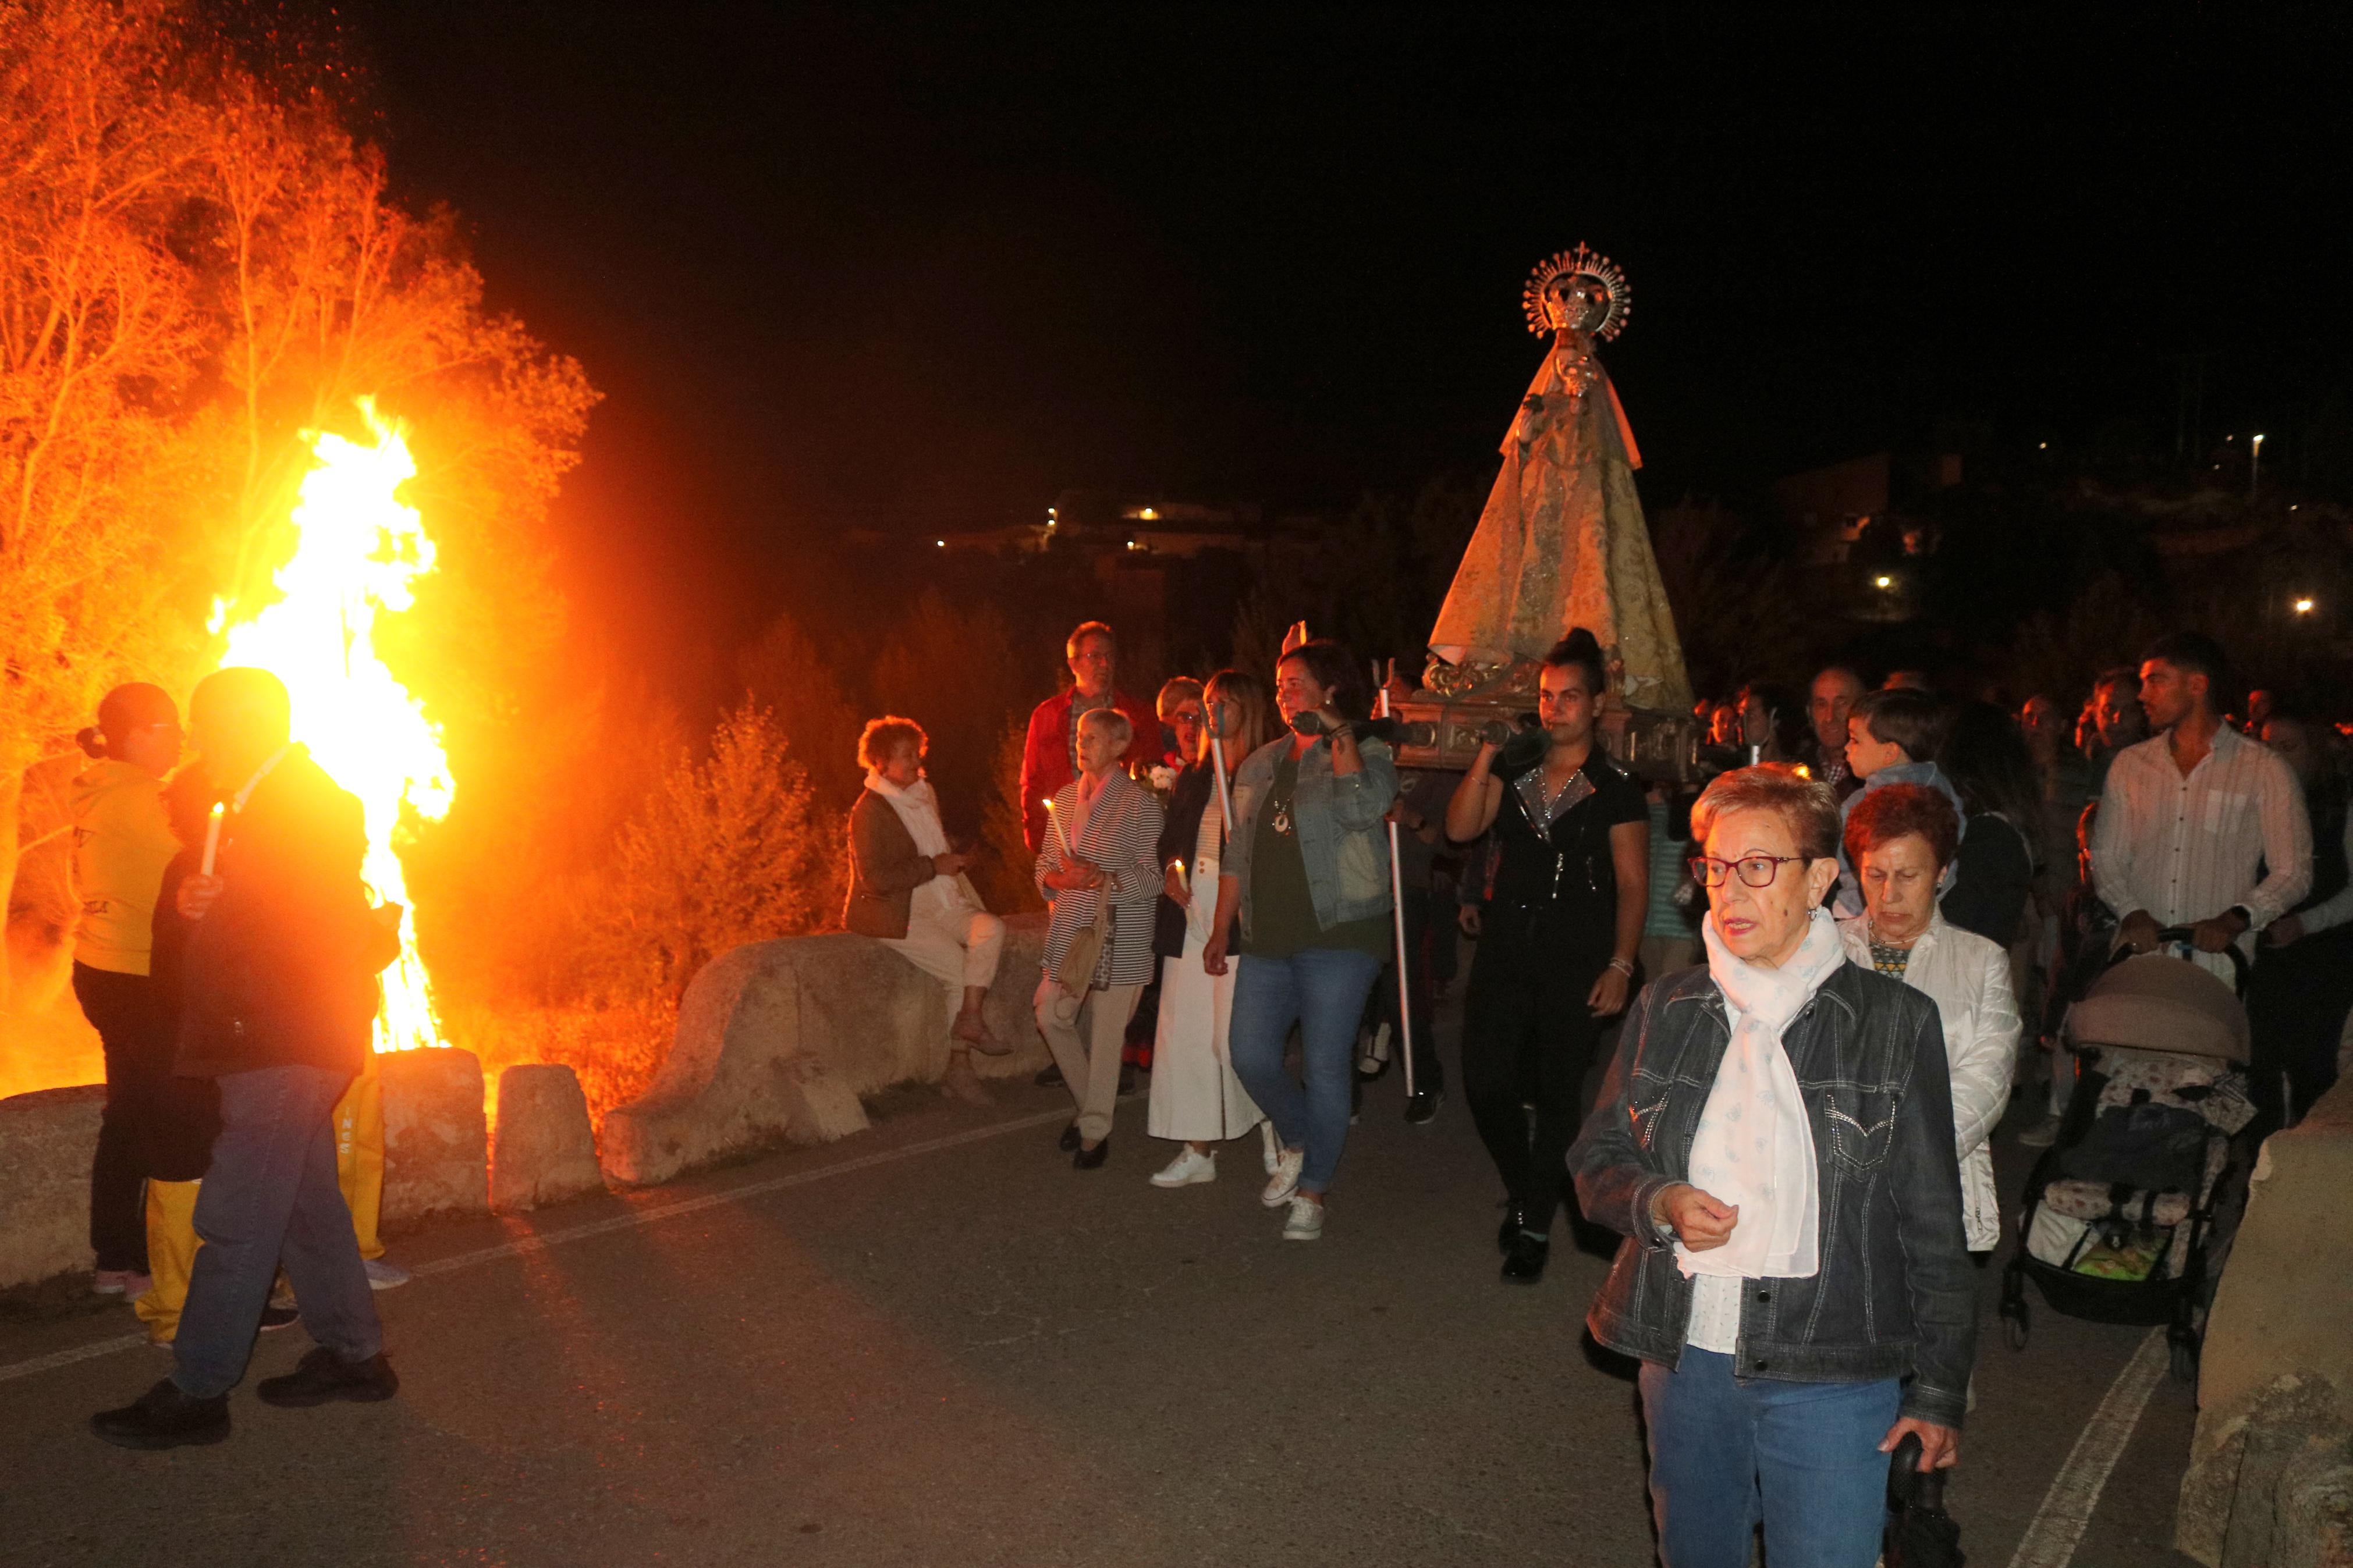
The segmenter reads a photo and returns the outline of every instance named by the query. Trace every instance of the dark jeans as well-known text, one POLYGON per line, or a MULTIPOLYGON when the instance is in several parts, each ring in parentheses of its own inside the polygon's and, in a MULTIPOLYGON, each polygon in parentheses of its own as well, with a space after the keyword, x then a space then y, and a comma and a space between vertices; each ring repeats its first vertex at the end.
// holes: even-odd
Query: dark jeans
POLYGON ((99 1269, 145 1272, 148 1268, 144 1216, 145 1143, 170 1074, 175 1047, 167 1016, 157 1003, 150 977, 97 969, 76 961, 72 972, 73 989, 83 1012, 101 1038, 107 1090, 91 1171, 90 1238, 99 1269))
POLYGON ((1308 949, 1286 957, 1240 956, 1229 1034, 1233 1068, 1253 1100, 1266 1112, 1285 1147, 1304 1150, 1299 1191, 1320 1194, 1329 1190, 1346 1138, 1350 1116, 1355 1035, 1368 993, 1380 970, 1378 958, 1356 950, 1308 949), (1289 1073, 1284 1062, 1286 1039, 1293 1024, 1301 1028, 1303 1086, 1289 1073))
POLYGON ((1748 1568, 1755 1525, 1764 1524, 1766 1561, 1775 1568, 1873 1568, 1883 1535, 1888 1458, 1876 1449, 1898 1415, 1902 1390, 1898 1379, 1847 1384, 1738 1379, 1732 1356, 1685 1346, 1675 1372, 1651 1361, 1642 1363, 1639 1382, 1651 1455, 1650 1486, 1663 1568, 1748 1568))
POLYGON ((348 1210, 338 1184, 332 1111, 351 1076, 311 1067, 281 1067, 226 1075, 218 1080, 222 1125, 196 1204, 193 1223, 200 1239, 175 1343, 174 1384, 193 1398, 224 1394, 241 1381, 277 1270, 282 1264, 311 1338, 345 1361, 365 1360, 382 1350, 381 1328, 348 1210))
POLYGON ((2252 1035, 2251 1096, 2259 1110, 2258 1137, 2298 1120, 2337 1080, 2337 1052, 2348 1007, 2353 1007, 2353 926, 2323 931, 2283 947, 2259 946, 2246 996, 2252 1035))
MULTIPOLYGON (((1415 1088, 1422 1092, 1435 1092, 1443 1087, 1443 1075, 1436 1050, 1431 1015, 1431 985, 1432 896, 1427 888, 1408 887, 1404 889, 1405 942, 1413 1045, 1412 1062, 1415 1088)), ((1375 987, 1376 1019, 1389 1024, 1394 1038, 1400 1035, 1397 969, 1394 958, 1383 971, 1375 987)))
POLYGON ((1604 921, 1571 911, 1494 907, 1488 910, 1468 984, 1462 1047, 1462 1087, 1476 1127, 1529 1231, 1546 1234, 1567 1182, 1566 1156, 1585 1116, 1583 1086, 1604 1021, 1594 1016, 1586 999, 1609 956, 1610 935, 1604 921))

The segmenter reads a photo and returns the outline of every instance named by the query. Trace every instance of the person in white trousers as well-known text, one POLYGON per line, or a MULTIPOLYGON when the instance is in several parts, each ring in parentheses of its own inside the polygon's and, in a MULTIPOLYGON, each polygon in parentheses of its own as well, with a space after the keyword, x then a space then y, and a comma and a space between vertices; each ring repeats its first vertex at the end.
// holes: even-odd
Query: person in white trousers
POLYGON ((890 715, 869 722, 860 741, 859 758, 868 771, 866 788, 849 815, 850 876, 844 923, 848 930, 880 940, 943 984, 948 1009, 949 1054, 942 1092, 976 1103, 990 1102, 970 1064, 970 1051, 1003 1056, 1012 1048, 988 1033, 982 1008, 996 974, 1006 932, 1001 920, 987 911, 965 874, 972 857, 952 847, 943 826, 934 793, 921 766, 928 738, 913 721, 890 715))
MULTIPOLYGON (((1151 1136, 1184 1142, 1174 1160, 1150 1178, 1155 1185, 1171 1189, 1216 1180, 1215 1144, 1260 1128, 1271 1135, 1265 1118, 1233 1071, 1228 1038, 1236 970, 1211 976, 1201 962, 1212 928, 1225 826, 1208 724, 1198 724, 1186 766, 1171 791, 1167 821, 1157 844, 1165 877, 1155 931, 1155 949, 1161 958, 1161 984, 1147 1125, 1151 1136)), ((1209 681, 1204 698, 1207 712, 1219 715, 1221 748, 1229 757, 1247 757, 1265 742, 1271 700, 1262 682, 1242 672, 1225 669, 1209 681)))

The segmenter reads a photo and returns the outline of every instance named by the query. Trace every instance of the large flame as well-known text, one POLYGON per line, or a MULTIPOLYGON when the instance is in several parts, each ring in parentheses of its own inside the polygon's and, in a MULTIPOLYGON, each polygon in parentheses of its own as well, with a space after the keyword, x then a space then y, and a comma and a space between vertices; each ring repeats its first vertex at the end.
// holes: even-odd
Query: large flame
MULTIPOLYGON (((380 660, 374 643, 378 616, 410 609, 415 580, 435 569, 436 549, 418 511, 397 499, 398 488, 417 472, 401 427, 362 398, 359 408, 375 441, 367 447, 325 432, 312 438, 314 466, 302 480, 291 518, 299 538, 293 556, 273 577, 281 597, 250 618, 228 628, 224 664, 267 668, 286 682, 291 697, 293 733, 325 771, 364 804, 368 844, 363 873, 380 900, 407 904, 403 869, 393 845, 406 805, 428 821, 447 815, 454 786, 438 734, 416 699, 380 660)), ((384 974, 384 1003, 374 1029, 376 1051, 402 1050, 441 1044, 427 973, 416 949, 413 921, 404 920, 400 957, 384 974)), ((216 605, 216 630, 228 610, 216 605)))

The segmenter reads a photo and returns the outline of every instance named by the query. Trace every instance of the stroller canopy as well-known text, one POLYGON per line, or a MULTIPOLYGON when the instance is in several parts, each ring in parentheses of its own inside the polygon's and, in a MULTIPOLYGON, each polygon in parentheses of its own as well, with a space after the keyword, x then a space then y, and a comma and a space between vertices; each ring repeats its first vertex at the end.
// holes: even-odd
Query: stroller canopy
POLYGON ((2244 1065, 2250 1058, 2250 1030, 2245 1011, 2229 984, 2194 963, 2155 953, 2134 956, 2102 973, 2066 1016, 2065 1031, 2072 1044, 2203 1056, 2244 1065))

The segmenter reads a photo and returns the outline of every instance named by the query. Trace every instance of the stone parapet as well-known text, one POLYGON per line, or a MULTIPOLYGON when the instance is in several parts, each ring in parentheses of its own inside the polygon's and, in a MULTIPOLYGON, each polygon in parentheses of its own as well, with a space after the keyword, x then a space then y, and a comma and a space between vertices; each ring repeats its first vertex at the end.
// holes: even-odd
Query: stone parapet
POLYGON ((499 1076, 498 1110, 491 1168, 491 1204, 501 1213, 528 1210, 604 1189, 586 1100, 574 1069, 561 1064, 528 1064, 506 1068, 499 1076))
POLYGON ((67 1272, 86 1272, 95 1266, 89 1240, 90 1171, 106 1089, 101 1084, 37 1091, 0 1100, 0 1289, 33 1284, 67 1272))
MULTIPOLYGON (((909 1081, 938 1081, 950 1053, 944 988, 880 942, 847 932, 752 943, 722 955, 698 975, 682 999, 673 1050, 644 1097, 607 1115, 600 1153, 607 1177, 624 1184, 651 1184, 765 1143, 831 1142, 869 1125, 860 1097, 909 1081)), ((1029 1010, 1041 963, 1046 920, 1034 915, 1010 917, 997 984, 990 991, 986 1016, 992 1034, 1016 1047, 1011 1056, 971 1058, 983 1079, 1029 1075, 1050 1058, 1029 1010)))
POLYGON ((2205 1333, 2199 1387, 2199 1417, 2177 1514, 2175 1545, 2210 1568, 2353 1568, 2353 1082, 2349 1077, 2316 1103, 2300 1124, 2264 1142, 2253 1179, 2246 1213, 2219 1284, 2205 1333))
POLYGON ((485 1214, 489 1207, 487 1174, 488 1140, 482 1073, 478 1058, 470 1051, 448 1047, 388 1053, 376 1058, 383 1087, 386 1142, 382 1226, 387 1229, 411 1227, 435 1214, 485 1214))

